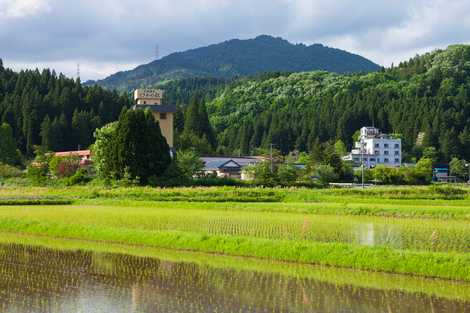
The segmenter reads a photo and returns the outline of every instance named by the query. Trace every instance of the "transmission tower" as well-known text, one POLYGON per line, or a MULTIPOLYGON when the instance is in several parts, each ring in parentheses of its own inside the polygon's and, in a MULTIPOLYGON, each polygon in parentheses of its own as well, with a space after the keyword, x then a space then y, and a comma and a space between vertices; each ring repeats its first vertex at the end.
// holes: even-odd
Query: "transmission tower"
POLYGON ((80 79, 80 63, 77 63, 77 79, 80 79))
POLYGON ((158 60, 159 58, 159 46, 160 45, 156 44, 155 49, 155 60, 158 60))

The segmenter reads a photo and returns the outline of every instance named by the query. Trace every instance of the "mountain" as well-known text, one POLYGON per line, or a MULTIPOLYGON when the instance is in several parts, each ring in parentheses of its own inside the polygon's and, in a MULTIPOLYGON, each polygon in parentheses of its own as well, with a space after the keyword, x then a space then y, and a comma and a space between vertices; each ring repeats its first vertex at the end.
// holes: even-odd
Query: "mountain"
POLYGON ((197 77, 230 78, 241 76, 248 76, 266 72, 296 72, 316 70, 322 70, 340 73, 361 72, 371 72, 380 69, 378 65, 358 55, 352 54, 345 51, 328 47, 318 44, 307 46, 303 44, 292 44, 284 39, 263 35, 253 39, 243 40, 235 39, 204 47, 171 54, 163 58, 141 66, 129 71, 119 72, 99 81, 91 81, 86 84, 96 84, 111 89, 125 90, 144 85, 153 85, 163 81, 182 78, 197 77))
POLYGON ((257 148, 268 148, 271 143, 284 153, 295 150, 312 151, 320 143, 341 140, 351 148, 354 134, 361 127, 374 125, 385 132, 401 134, 406 162, 420 156, 426 147, 435 147, 439 152, 439 160, 447 162, 454 156, 470 161, 470 45, 455 45, 443 50, 434 51, 402 63, 397 67, 366 74, 343 75, 321 71, 296 73, 261 79, 246 79, 227 87, 207 105, 213 127, 218 135, 219 150, 234 154, 249 154, 257 148))

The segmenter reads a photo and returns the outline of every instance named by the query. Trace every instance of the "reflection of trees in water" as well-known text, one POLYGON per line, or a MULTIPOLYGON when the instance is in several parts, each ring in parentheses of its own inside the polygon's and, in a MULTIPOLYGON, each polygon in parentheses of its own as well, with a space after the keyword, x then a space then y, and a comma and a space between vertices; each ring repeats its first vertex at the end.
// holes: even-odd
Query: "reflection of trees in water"
POLYGON ((16 312, 31 312, 31 308, 35 308, 34 312, 83 312, 85 307, 87 312, 140 312, 144 313, 167 312, 317 312, 327 313, 348 312, 386 313, 391 312, 470 312, 470 308, 463 303, 431 298, 424 295, 406 293, 398 291, 387 291, 336 285, 329 283, 323 283, 312 279, 289 277, 281 275, 229 269, 220 269, 186 263, 173 263, 155 259, 112 254, 56 251, 52 250, 14 245, 0 246, 0 312, 8 312, 8 308, 17 308, 16 312))

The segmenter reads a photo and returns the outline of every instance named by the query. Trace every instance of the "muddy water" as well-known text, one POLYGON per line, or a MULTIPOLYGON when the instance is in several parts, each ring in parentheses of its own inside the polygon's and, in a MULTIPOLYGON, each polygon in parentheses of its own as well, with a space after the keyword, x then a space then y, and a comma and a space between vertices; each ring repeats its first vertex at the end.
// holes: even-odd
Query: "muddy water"
POLYGON ((458 313, 470 312, 470 301, 446 299, 421 293, 366 288, 320 281, 300 275, 289 276, 276 273, 213 267, 189 262, 173 262, 156 259, 106 253, 63 251, 13 244, 1 244, 0 249, 0 312, 4 313, 79 313, 131 313, 228 312, 269 312, 362 313, 390 313, 441 312, 458 313))

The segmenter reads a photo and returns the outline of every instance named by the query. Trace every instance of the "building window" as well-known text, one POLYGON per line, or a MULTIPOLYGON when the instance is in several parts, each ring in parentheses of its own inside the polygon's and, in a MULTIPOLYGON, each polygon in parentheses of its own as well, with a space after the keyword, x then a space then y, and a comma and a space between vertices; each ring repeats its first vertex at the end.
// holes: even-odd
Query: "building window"
POLYGON ((395 155, 398 156, 399 155, 399 151, 395 151, 395 155))
POLYGON ((397 148, 399 148, 399 144, 395 144, 395 148, 399 149, 397 148))
POLYGON ((378 144, 377 142, 375 145, 376 148, 379 148, 380 146, 379 142, 378 144))
POLYGON ((400 161, 397 157, 395 160, 395 163, 400 163, 400 161))
POLYGON ((371 163, 372 162, 375 162, 375 158, 370 158, 371 163))
POLYGON ((165 120, 167 117, 166 113, 160 113, 160 118, 161 120, 165 120))
POLYGON ((384 161, 384 163, 389 163, 389 159, 387 158, 385 158, 384 161))
POLYGON ((143 101, 144 106, 146 103, 146 101, 143 101))
POLYGON ((389 144, 385 143, 384 146, 384 148, 388 148, 389 146, 389 144))
POLYGON ((359 158, 354 158, 352 159, 356 162, 359 162, 359 158))
POLYGON ((375 155, 379 155, 380 154, 379 150, 376 150, 374 151, 375 155))
POLYGON ((384 151, 384 155, 389 155, 389 151, 384 151))
POLYGON ((377 158, 377 163, 380 163, 381 161, 381 159, 379 158, 377 158))

